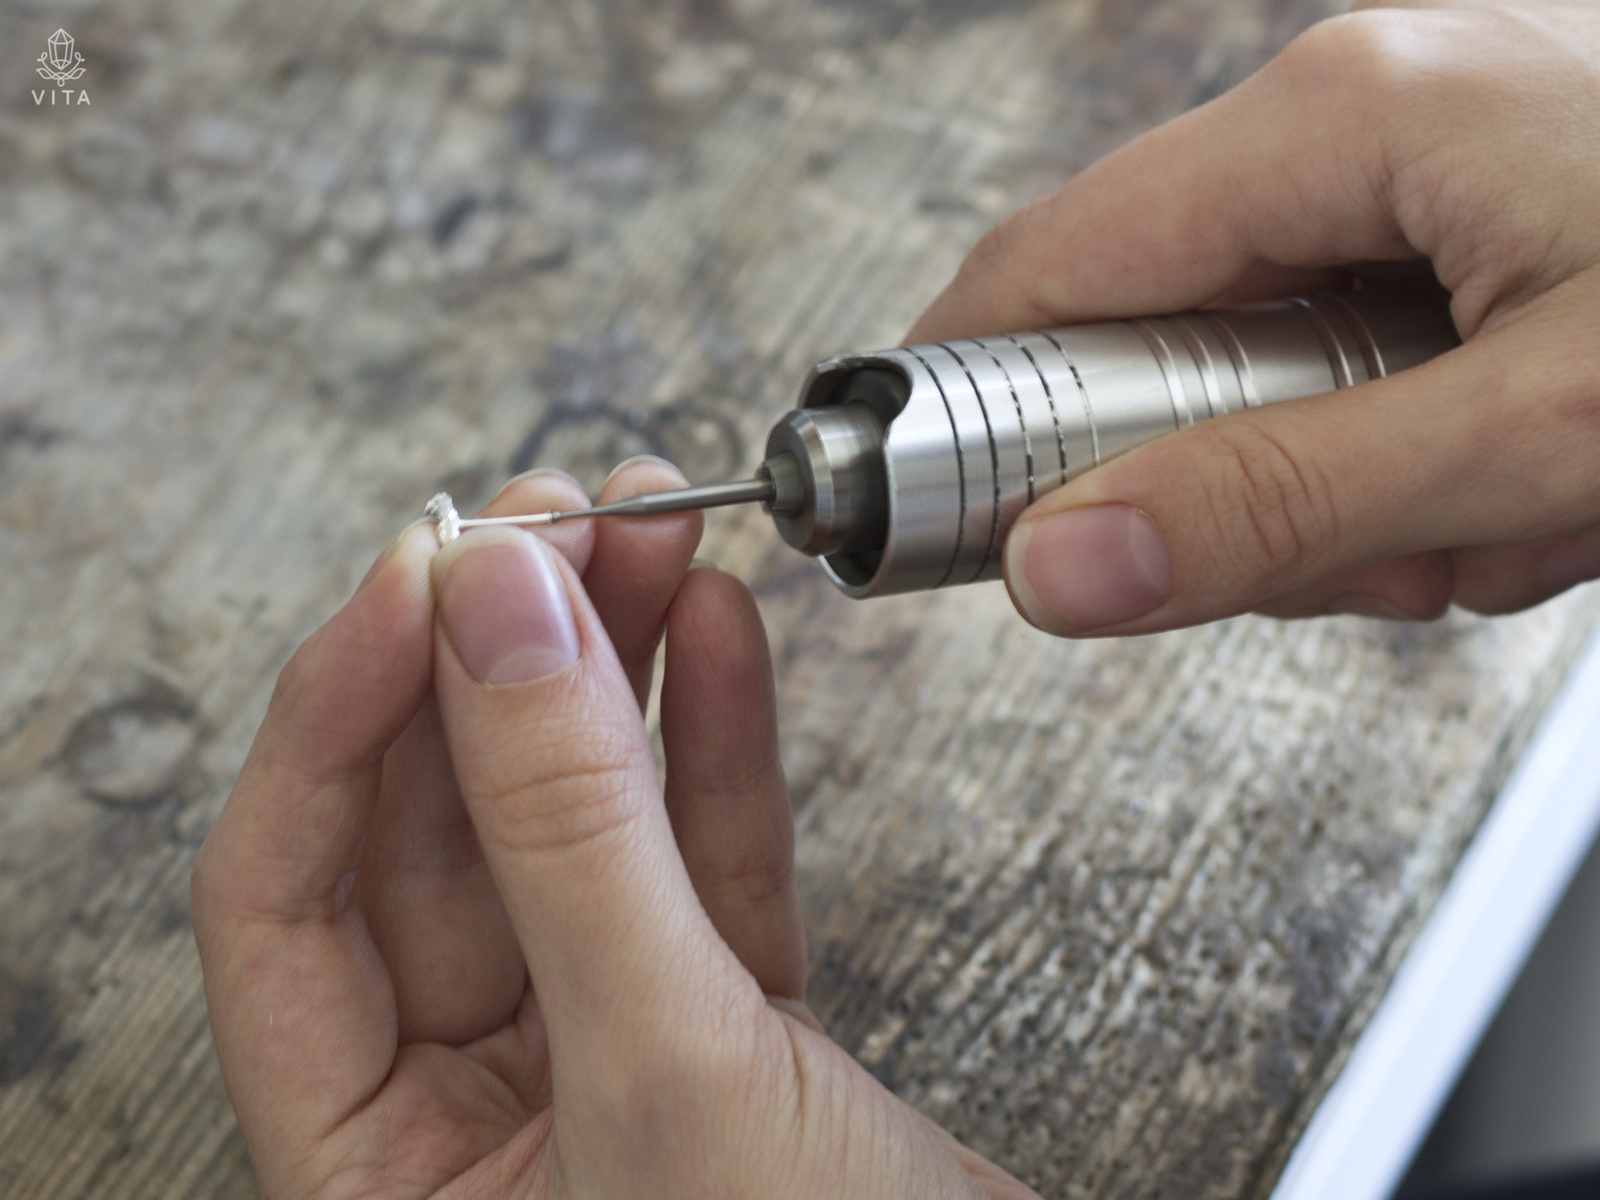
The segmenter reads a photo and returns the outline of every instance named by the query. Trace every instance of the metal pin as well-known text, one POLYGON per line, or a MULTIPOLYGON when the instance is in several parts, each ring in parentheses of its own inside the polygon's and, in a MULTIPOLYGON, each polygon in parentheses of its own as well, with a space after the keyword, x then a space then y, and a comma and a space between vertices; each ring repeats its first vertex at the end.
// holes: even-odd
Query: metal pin
POLYGON ((441 492, 430 500, 423 511, 433 519, 441 546, 456 539, 464 529, 497 525, 530 526, 552 525, 564 520, 611 516, 647 516, 755 502, 772 503, 778 491, 771 477, 763 473, 754 478, 728 483, 645 494, 604 505, 585 509, 492 517, 461 518, 449 494, 441 492))

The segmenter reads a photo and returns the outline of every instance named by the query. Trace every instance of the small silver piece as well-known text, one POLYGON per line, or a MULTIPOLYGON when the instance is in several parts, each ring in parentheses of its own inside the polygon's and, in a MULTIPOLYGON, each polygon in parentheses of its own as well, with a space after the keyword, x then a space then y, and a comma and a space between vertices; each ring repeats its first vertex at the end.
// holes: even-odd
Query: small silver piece
POLYGON ((434 519, 437 537, 442 547, 460 536, 462 522, 451 496, 445 492, 440 492, 431 498, 424 509, 425 515, 434 519))

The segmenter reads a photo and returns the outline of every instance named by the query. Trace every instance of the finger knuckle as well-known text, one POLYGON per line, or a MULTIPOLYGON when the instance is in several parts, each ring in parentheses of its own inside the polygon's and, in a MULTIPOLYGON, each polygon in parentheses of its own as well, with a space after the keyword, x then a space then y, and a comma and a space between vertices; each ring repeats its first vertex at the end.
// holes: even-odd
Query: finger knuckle
POLYGON ((1545 535, 1593 521, 1600 510, 1600 389, 1586 364, 1574 360, 1568 348, 1555 345, 1494 356, 1484 363, 1475 385, 1474 418, 1458 435, 1457 471, 1482 482, 1509 500, 1491 533, 1496 540, 1545 535), (1530 402, 1538 404, 1539 420, 1528 420, 1530 402))
POLYGON ((981 287, 995 279, 1008 279, 1010 270, 1009 249, 1014 241, 1011 230, 1011 218, 1002 221, 985 232, 969 252, 958 268, 955 286, 970 289, 981 287))
POLYGON ((1433 13, 1381 9, 1340 15, 1316 23, 1292 41, 1273 66, 1280 79, 1302 88, 1308 82, 1358 98, 1363 109, 1375 113, 1405 112, 1423 93, 1454 89, 1457 83, 1471 82, 1473 59, 1455 52, 1454 18, 1433 13))
POLYGON ((311 735, 340 720, 347 711, 354 692, 352 676, 340 668, 339 656, 325 626, 301 643, 280 671, 269 700, 268 711, 284 727, 295 732, 308 749, 322 740, 311 735))
POLYGON ((312 643, 309 639, 298 647, 280 671, 269 701, 269 709, 295 708, 300 700, 316 692, 316 670, 312 643))
POLYGON ((1035 219, 1048 201, 1049 197, 1032 203, 991 227, 974 246, 958 270, 958 282, 973 291, 996 290, 1019 300, 1041 320, 1048 320, 1052 309, 1047 299, 1040 295, 1040 281, 1026 266, 1037 261, 1037 231, 1034 227, 1035 219))
POLYGON ((996 223, 983 234, 969 252, 961 268, 962 272, 971 275, 994 273, 1005 265, 1016 242, 1017 215, 1012 215, 996 223))
POLYGON ((774 854, 766 854, 759 858, 740 863, 723 879, 712 883, 712 889, 736 900, 744 907, 758 910, 787 899, 793 891, 796 877, 791 858, 774 854))
POLYGON ((630 744, 602 729, 553 738, 519 758, 523 768, 510 777, 489 781, 477 798, 491 837, 514 850, 525 852, 569 849, 604 836, 631 823, 646 811, 649 792, 630 744))
POLYGON ((1338 512, 1331 483, 1324 473, 1263 424, 1240 422, 1236 428, 1219 434, 1215 447, 1218 470, 1206 473, 1208 496, 1205 511, 1211 515, 1210 541, 1216 554, 1230 560, 1227 565, 1235 577, 1289 578, 1302 573, 1339 535, 1338 512))
POLYGON ((1385 83, 1405 79, 1410 73, 1408 32, 1412 20, 1389 11, 1379 10, 1344 14, 1316 22, 1291 41, 1279 59, 1280 64, 1296 71, 1347 80, 1354 72, 1369 82, 1385 83))

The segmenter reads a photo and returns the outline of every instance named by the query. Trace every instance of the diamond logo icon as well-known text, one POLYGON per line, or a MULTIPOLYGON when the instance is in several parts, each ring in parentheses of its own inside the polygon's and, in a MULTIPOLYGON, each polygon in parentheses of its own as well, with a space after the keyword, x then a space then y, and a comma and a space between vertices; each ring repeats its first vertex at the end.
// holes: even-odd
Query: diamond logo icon
POLYGON ((74 39, 61 28, 48 39, 50 64, 58 70, 64 71, 73 64, 74 39))
POLYGON ((58 29, 47 41, 47 51, 39 57, 38 74, 59 86, 73 81, 85 74, 86 69, 83 65, 83 54, 75 52, 75 39, 63 29, 58 29))

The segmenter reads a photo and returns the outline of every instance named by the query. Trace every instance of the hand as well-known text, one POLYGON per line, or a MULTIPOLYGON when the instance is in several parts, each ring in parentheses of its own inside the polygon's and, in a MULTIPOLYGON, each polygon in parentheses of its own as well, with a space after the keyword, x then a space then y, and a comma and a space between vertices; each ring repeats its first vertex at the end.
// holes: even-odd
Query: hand
POLYGON ((1134 141, 991 231, 907 338, 922 342, 1169 311, 1342 285, 1348 264, 1416 262, 1448 287, 1463 347, 1404 374, 1331 395, 1258 409, 1180 431, 1100 467, 1033 505, 1015 524, 1006 549, 1006 577, 1017 607, 1038 627, 1064 635, 1137 634, 1203 622, 1251 610, 1287 617, 1339 612, 1428 620, 1455 603, 1484 614, 1532 606, 1600 572, 1600 13, 1589 7, 1526 4, 1357 13, 1318 24, 1240 87, 1134 141))
MULTIPOLYGON (((194 915, 218 1055, 265 1197, 755 1198, 879 1197, 1020 1199, 1032 1194, 892 1096, 826 1037, 803 1003, 805 956, 793 867, 791 815, 777 753, 773 689, 763 630, 748 590, 714 568, 686 570, 701 528, 694 515, 554 526, 546 541, 516 529, 475 530, 436 554, 431 528, 408 530, 341 611, 290 660, 229 803, 194 866, 194 915), (668 642, 661 717, 668 778, 663 796, 641 710, 663 628, 668 642)), ((539 511, 584 503, 570 481, 543 474, 514 483, 489 511, 539 511)), ((618 473, 602 500, 684 483, 665 465, 648 461, 618 473)))

